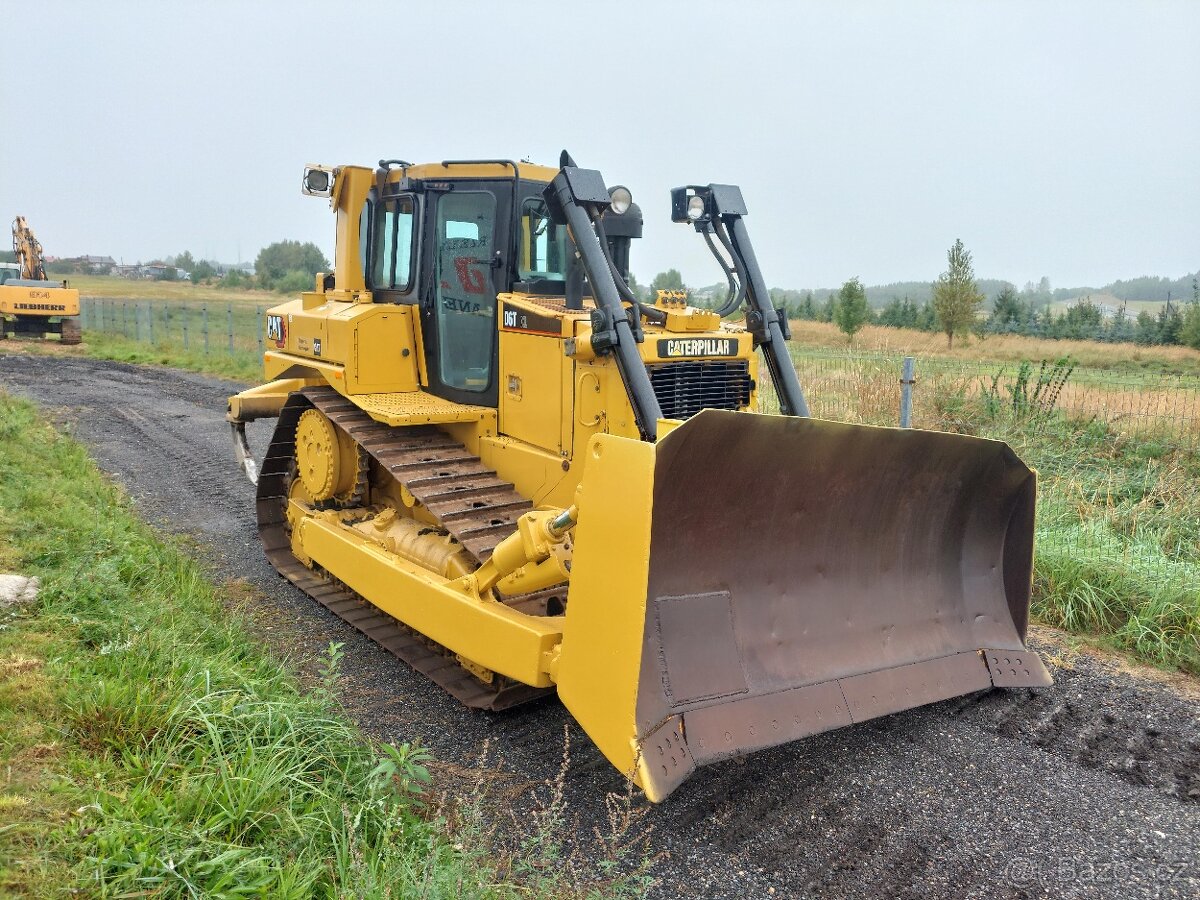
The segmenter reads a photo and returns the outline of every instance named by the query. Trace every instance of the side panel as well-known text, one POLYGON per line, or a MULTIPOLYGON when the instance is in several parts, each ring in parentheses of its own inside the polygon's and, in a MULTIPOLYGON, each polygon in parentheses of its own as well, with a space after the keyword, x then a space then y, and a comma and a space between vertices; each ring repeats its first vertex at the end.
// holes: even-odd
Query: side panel
POLYGON ((272 348, 264 355, 267 378, 279 377, 293 364, 313 366, 322 370, 333 369, 327 376, 338 390, 347 394, 415 391, 419 389, 418 368, 419 355, 414 308, 400 305, 331 301, 305 309, 301 299, 268 310, 266 328, 272 348), (270 335, 282 335, 272 340, 270 335))
POLYGON ((560 417, 562 410, 564 368, 563 341, 558 338, 508 332, 500 332, 500 429, 502 433, 555 453, 562 451, 560 417))
POLYGON ((373 392, 414 391, 418 389, 411 307, 375 307, 372 315, 355 322, 353 363, 348 385, 352 393, 373 392))
POLYGON ((45 288, 37 287, 4 285, 0 286, 0 314, 11 315, 56 316, 74 316, 79 314, 79 291, 72 288, 63 288, 56 282, 47 282, 45 288))

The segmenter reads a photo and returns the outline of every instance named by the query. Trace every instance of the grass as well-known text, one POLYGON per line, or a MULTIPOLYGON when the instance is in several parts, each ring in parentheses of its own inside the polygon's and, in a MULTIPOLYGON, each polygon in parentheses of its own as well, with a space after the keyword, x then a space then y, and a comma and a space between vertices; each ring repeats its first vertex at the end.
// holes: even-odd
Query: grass
MULTIPOLYGON (((262 380, 263 364, 261 355, 255 351, 238 349, 231 356, 224 347, 206 354, 201 348, 184 350, 180 346, 165 342, 151 344, 117 335, 91 332, 87 334, 85 345, 80 345, 77 352, 95 358, 137 364, 163 365, 244 382, 254 382, 262 380)), ((71 352, 66 348, 60 348, 58 352, 71 352)))
MULTIPOLYGON (((0 755, 7 777, 0 812, 1 892, 43 897, 72 886, 108 896, 382 896, 385 885, 399 897, 436 885, 470 885, 464 894, 488 894, 485 874, 453 851, 399 780, 376 772, 382 752, 337 715, 330 692, 303 693, 289 675, 255 648, 252 638, 223 614, 218 594, 187 557, 155 537, 131 515, 117 489, 102 479, 82 449, 39 422, 29 405, 0 396, 0 544, 4 567, 38 575, 44 582, 37 608, 8 612, 0 637, 0 755)), ((403 774, 410 786, 427 778, 420 753, 404 747, 403 774)))
POLYGON ((1200 494, 1195 487, 1200 479, 1200 454, 1196 447, 1179 446, 1167 436, 1157 440, 1121 438, 1099 422, 1077 422, 1057 416, 1040 428, 1005 429, 1005 436, 1023 458, 1039 471, 1040 483, 1033 611, 1041 621, 1077 633, 1092 635, 1154 664, 1200 675, 1200 494))
MULTIPOLYGON (((1082 340, 1056 340, 1016 335, 991 335, 984 338, 957 338, 953 349, 947 349, 945 334, 906 329, 867 325, 855 337, 852 348, 858 352, 877 352, 971 362, 998 363, 1069 357, 1084 367, 1131 374, 1200 375, 1200 351, 1180 346, 1142 346, 1130 343, 1109 344, 1082 340)), ((795 344, 799 350, 818 348, 845 350, 849 346, 845 336, 834 324, 800 320, 790 322, 795 344)))
MULTIPOLYGON (((40 576, 43 588, 35 606, 0 609, 0 896, 222 897, 540 897, 634 895, 647 884, 644 864, 601 852, 590 878, 539 870, 530 874, 491 843, 485 828, 453 826, 432 805, 431 762, 420 746, 372 743, 344 718, 336 699, 340 648, 331 645, 318 687, 306 692, 222 606, 222 595, 191 560, 134 518, 121 492, 101 476, 81 446, 41 422, 30 405, 0 394, 0 568, 40 576)), ((565 836, 542 831, 542 843, 559 847, 565 836)))
POLYGON ((161 300, 200 303, 204 302, 217 303, 233 302, 266 305, 274 305, 281 301, 282 295, 267 290, 227 287, 221 284, 198 284, 187 281, 159 281, 144 279, 127 279, 119 276, 78 274, 57 277, 67 279, 70 287, 80 290, 80 296, 148 300, 161 300))

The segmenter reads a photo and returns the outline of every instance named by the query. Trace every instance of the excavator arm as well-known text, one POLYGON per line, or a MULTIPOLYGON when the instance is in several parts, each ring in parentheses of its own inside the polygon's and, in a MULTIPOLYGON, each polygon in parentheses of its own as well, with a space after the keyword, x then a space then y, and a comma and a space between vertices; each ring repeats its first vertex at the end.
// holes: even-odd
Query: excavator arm
POLYGON ((12 227, 14 253, 21 270, 20 279, 43 281, 48 280, 46 272, 41 244, 34 235, 23 216, 17 216, 12 227))

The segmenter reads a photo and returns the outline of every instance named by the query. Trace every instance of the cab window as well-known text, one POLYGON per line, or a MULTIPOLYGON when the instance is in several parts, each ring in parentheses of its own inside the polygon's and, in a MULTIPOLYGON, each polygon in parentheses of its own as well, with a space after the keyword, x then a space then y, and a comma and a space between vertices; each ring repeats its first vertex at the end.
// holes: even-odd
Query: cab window
POLYGON ((496 202, 493 193, 478 191, 454 191, 439 198, 435 238, 436 242, 434 282, 438 338, 439 378, 446 387, 472 392, 486 392, 490 386, 493 345, 495 338, 496 293, 491 278, 492 243, 496 202))
POLYGON ((414 227, 414 202, 412 197, 404 196, 380 204, 379 216, 376 228, 371 284, 373 289, 407 291, 411 286, 414 227))
POLYGON ((545 201, 539 197, 531 197, 524 200, 520 221, 522 245, 518 268, 521 281, 532 281, 541 279, 556 280, 565 280, 569 251, 567 229, 565 225, 558 225, 551 220, 545 201))

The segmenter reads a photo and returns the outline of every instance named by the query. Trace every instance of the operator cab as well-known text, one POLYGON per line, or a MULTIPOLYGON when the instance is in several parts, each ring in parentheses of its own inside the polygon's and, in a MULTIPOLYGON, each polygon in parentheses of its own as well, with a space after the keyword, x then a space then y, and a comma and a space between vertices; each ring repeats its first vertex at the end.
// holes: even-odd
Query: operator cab
MULTIPOLYGON (((555 170, 512 161, 482 160, 412 166, 401 161, 382 161, 359 218, 359 260, 365 285, 376 302, 406 304, 418 307, 431 393, 456 402, 494 407, 498 401, 498 294, 509 292, 574 299, 567 308, 583 309, 581 296, 588 292, 566 225, 553 220, 543 194, 555 170), (520 177, 531 170, 534 178, 520 177)), ((610 211, 605 218, 613 233, 609 240, 610 252, 627 274, 630 237, 641 235, 641 211, 633 204, 625 203, 626 216, 610 211)))
POLYGON ((0 263, 0 284, 11 281, 20 279, 20 266, 10 263, 0 263))

